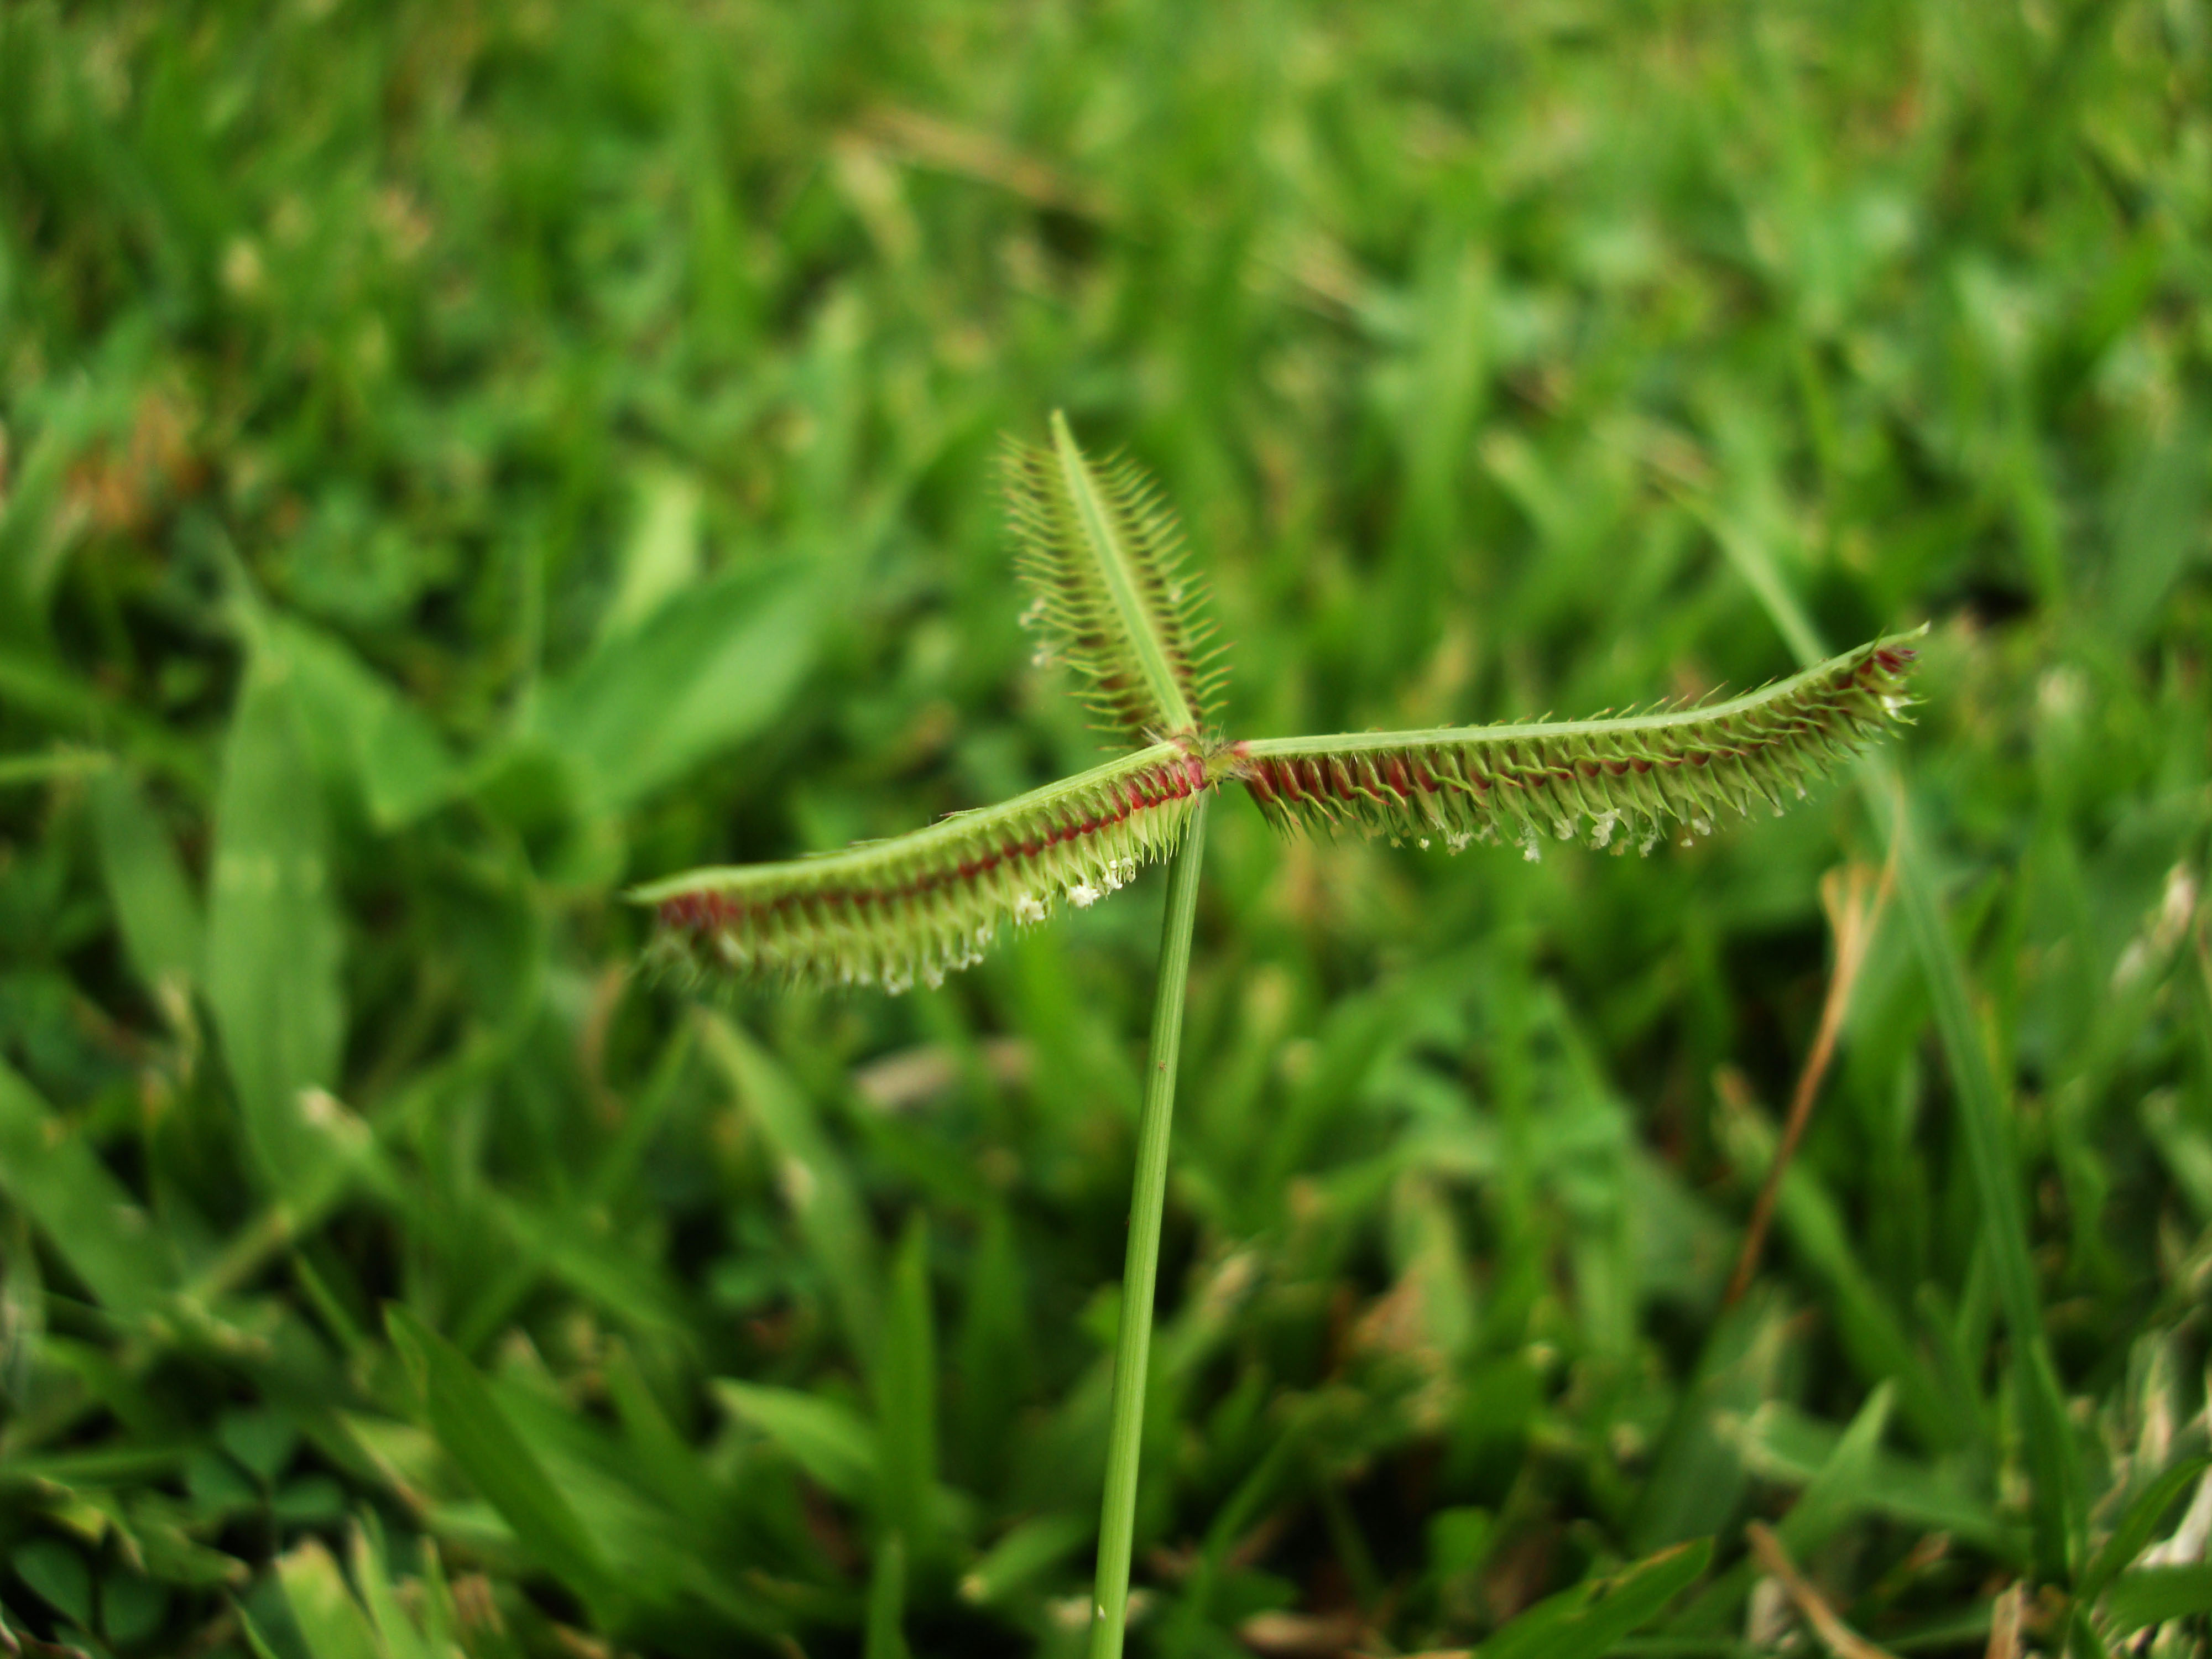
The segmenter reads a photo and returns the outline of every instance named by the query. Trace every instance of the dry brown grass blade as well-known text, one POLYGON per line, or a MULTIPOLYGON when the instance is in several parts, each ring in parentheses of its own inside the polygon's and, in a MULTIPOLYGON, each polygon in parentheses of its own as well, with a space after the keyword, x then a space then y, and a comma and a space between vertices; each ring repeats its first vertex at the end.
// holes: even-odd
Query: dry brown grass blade
POLYGON ((1781 1583, 1803 1620, 1834 1659, 1894 1659, 1888 1651, 1864 1638, 1843 1621, 1818 1591, 1798 1570, 1778 1537, 1764 1525, 1753 1522, 1746 1528, 1747 1540, 1763 1570, 1781 1583))
POLYGON ((1116 207, 1105 197, 1036 157, 989 134, 914 110, 884 106, 869 112, 862 125, 868 137, 904 162, 998 187, 1039 208, 1104 221, 1115 217, 1116 207))
POLYGON ((1821 900, 1835 942, 1835 960, 1814 1043, 1798 1078, 1784 1133, 1761 1187, 1726 1294, 1726 1303, 1732 1306, 1746 1293, 1759 1261, 1782 1182, 1806 1130, 1856 985, 1894 881, 1894 842, 1891 858, 1876 884, 1872 871, 1861 863, 1826 872, 1820 884, 1821 900))
POLYGON ((1992 1606, 1990 1631, 1984 1659, 2020 1659, 2021 1627, 2026 1589, 2024 1583, 2016 1581, 1996 1597, 1992 1606))

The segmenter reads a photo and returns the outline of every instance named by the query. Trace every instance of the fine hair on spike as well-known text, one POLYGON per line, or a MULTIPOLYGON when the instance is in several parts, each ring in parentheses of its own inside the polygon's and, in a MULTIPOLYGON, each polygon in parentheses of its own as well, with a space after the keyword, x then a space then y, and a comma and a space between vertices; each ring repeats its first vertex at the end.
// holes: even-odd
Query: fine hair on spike
POLYGON ((1807 786, 1906 716, 1912 635, 1876 641, 1746 696, 1638 717, 1261 741, 1236 745, 1227 774, 1238 779, 1279 830, 1443 838, 1455 853, 1474 840, 1503 836, 1536 861, 1545 835, 1567 840, 1583 828, 1592 848, 1622 847, 1631 833, 1647 854, 1674 821, 1696 836, 1709 835, 1721 811, 1747 813, 1759 802, 1778 812, 1807 786))
POLYGON ((1039 631, 1038 663, 1063 662, 1084 681, 1085 702, 1112 727, 1133 743, 1195 734, 1211 720, 1224 672, 1206 610, 1204 584, 1187 569, 1181 529, 1152 478, 1124 457, 1094 464, 1078 451, 1062 417, 1054 416, 1052 448, 1041 450, 1009 441, 1002 459, 1020 575, 1033 594, 1023 623, 1039 631))
POLYGON ((896 994, 974 963, 1005 931, 1040 925, 1062 908, 1088 908, 1174 849, 1204 792, 1235 779, 1281 832, 1379 834, 1459 853, 1478 842, 1510 847, 1538 862, 1548 841, 1580 838, 1615 855, 1709 835, 1724 811, 1782 810, 1866 744, 1908 720, 1914 634, 1881 639, 1755 692, 1723 702, 1670 700, 1592 720, 1229 742, 1211 728, 1223 675, 1199 580, 1185 569, 1181 531, 1153 482, 1127 459, 1091 462, 1055 412, 1047 448, 1008 442, 1003 465, 1039 661, 1064 661, 1083 680, 1088 701, 1136 750, 1066 781, 896 838, 788 862, 690 871, 635 893, 659 910, 656 958, 690 978, 874 987, 896 994))
POLYGON ((1159 744, 996 807, 956 815, 929 829, 833 854, 773 864, 694 871, 635 894, 659 911, 659 959, 692 977, 879 987, 896 994, 919 981, 930 987, 980 959, 1003 929, 1043 922, 1062 899, 1082 908, 1127 884, 1138 867, 1170 852, 1199 793, 1210 784, 1202 764, 1176 744, 1159 744))

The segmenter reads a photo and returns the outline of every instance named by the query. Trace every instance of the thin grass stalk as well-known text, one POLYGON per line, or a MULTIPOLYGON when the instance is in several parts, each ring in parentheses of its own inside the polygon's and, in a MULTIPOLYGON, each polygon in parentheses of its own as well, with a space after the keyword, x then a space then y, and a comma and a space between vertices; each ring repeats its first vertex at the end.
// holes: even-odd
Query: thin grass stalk
POLYGON ((1210 796, 1201 792, 1170 861, 1136 1165, 1116 1346, 1108 1456, 1094 1595, 1090 1659, 1118 1659, 1123 1649, 1149 1356, 1176 1085, 1197 891, 1210 796))

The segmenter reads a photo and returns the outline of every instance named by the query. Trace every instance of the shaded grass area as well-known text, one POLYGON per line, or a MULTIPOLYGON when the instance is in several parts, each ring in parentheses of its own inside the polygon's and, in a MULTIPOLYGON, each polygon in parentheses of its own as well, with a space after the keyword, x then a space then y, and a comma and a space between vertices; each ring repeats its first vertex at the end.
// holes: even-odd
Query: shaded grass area
POLYGON ((1646 860, 1278 844, 1244 802, 1220 803, 1199 912, 1138 1533, 1136 1652, 1414 1651, 1739 1653, 1802 1619, 1745 1541, 1758 1520, 1851 1628, 1899 1651, 1975 1650, 2016 1581, 2033 1645, 2203 1642, 2202 1569, 2120 1570, 2175 1532, 2203 1451, 2212 1258, 2212 975, 2207 947, 2212 428, 2212 22, 2201 6, 1067 9, 9 6, 0 33, 0 1615, 18 1638, 137 1654, 1064 1653, 1081 1645, 1159 885, 1153 878, 925 995, 689 1002, 630 972, 645 928, 626 884, 901 830, 1081 768, 1099 744, 1020 635, 990 456, 1063 404, 1088 446, 1127 445, 1179 503, 1234 649, 1233 728, 1290 733, 1576 713, 1771 678, 1805 647, 1931 620, 1919 731, 1868 785, 1646 860), (1900 799, 1915 850, 1869 942, 1828 1079, 1747 1296, 1722 1295, 1829 986, 1822 873, 1887 864, 1900 799))

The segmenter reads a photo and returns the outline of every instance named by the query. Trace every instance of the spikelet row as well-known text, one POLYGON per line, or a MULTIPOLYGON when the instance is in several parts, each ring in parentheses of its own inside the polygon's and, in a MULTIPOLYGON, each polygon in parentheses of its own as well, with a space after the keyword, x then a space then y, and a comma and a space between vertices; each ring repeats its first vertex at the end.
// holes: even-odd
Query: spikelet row
POLYGON ((1003 463, 1020 575, 1033 595, 1022 623, 1039 636, 1039 663, 1063 661, 1082 679, 1085 703, 1132 741, 1143 742, 1201 729, 1212 719, 1224 672, 1206 610, 1204 582, 1187 569, 1181 528, 1153 480, 1126 458, 1091 464, 1067 442, 1056 451, 1008 443, 1003 463), (1086 504, 1099 510, 1096 523, 1085 514, 1086 504))
POLYGON ((1085 908, 1171 850, 1207 777, 1203 764, 1176 745, 1162 744, 991 809, 959 814, 915 834, 789 862, 693 871, 635 895, 658 908, 659 960, 694 977, 878 988, 896 994, 975 963, 1004 929, 1044 922, 1061 902, 1085 908))
POLYGON ((1911 703, 1905 684, 1916 653, 1901 637, 1875 641, 1751 695, 1711 707, 1631 718, 1261 742, 1237 745, 1231 768, 1278 829, 1382 834, 1460 851, 1474 841, 1514 842, 1534 861, 1546 839, 1584 836, 1590 845, 1622 853, 1632 841, 1645 854, 1675 825, 1705 835, 1723 811, 1747 813, 1761 803, 1778 816, 1787 800, 1803 798, 1807 786, 1902 720, 1911 703))

